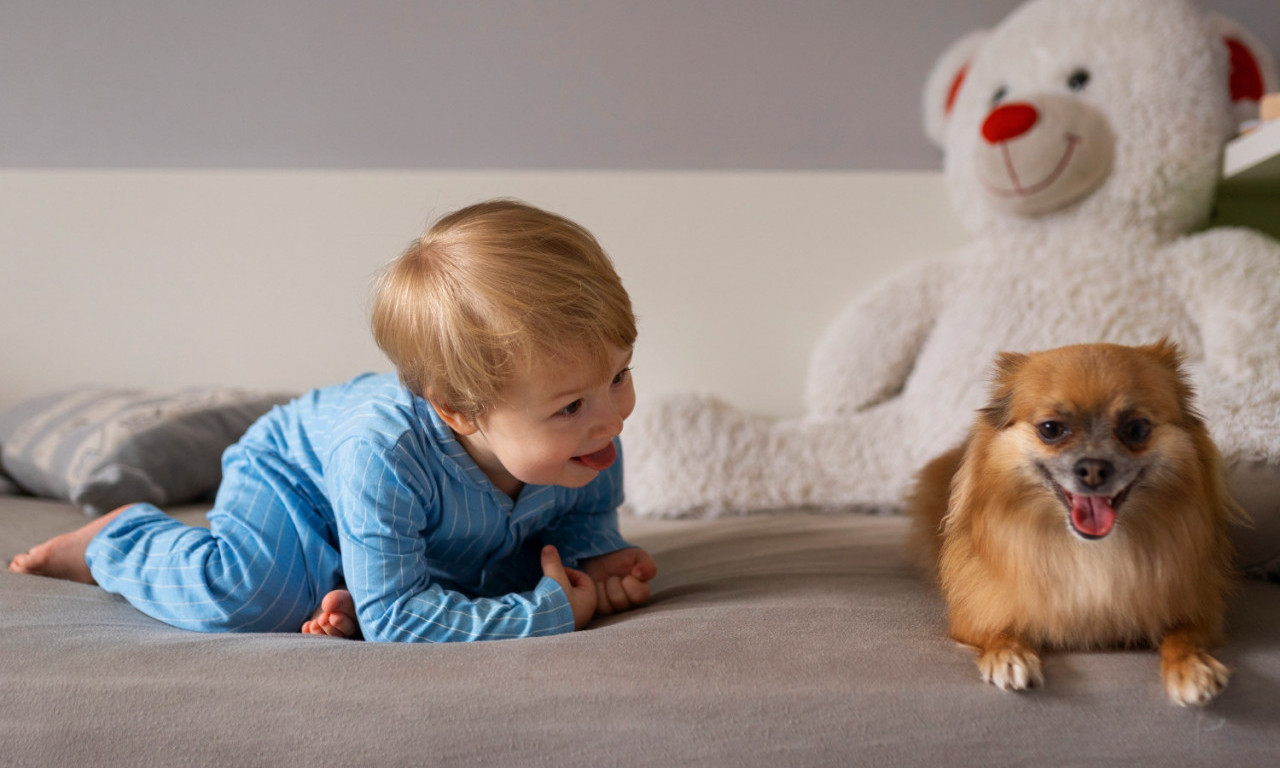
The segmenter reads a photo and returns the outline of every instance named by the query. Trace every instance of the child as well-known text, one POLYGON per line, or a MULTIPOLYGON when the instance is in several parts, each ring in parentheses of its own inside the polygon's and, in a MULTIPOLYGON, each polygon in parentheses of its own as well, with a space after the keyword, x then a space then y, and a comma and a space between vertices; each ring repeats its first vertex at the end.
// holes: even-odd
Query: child
POLYGON ((373 311, 374 337, 399 371, 311 392, 261 418, 223 457, 223 479, 206 529, 185 526, 149 504, 130 505, 16 556, 9 570, 96 583, 167 624, 202 631, 297 631, 350 636, 382 641, 455 641, 547 635, 584 628, 594 614, 627 609, 647 601, 656 566, 651 557, 619 536, 616 510, 623 496, 618 436, 635 403, 629 365, 636 332, 630 301, 607 257, 588 231, 563 218, 517 202, 492 200, 445 216, 383 272, 373 311))

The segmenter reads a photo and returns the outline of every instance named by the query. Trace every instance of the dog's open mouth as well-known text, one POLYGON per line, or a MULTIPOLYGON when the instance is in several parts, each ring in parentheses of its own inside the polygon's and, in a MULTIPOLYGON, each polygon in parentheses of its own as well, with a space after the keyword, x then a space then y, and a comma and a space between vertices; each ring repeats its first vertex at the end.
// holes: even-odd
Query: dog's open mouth
POLYGON ((1069 521, 1075 533, 1088 540, 1096 540, 1106 537, 1113 529, 1117 519, 1117 510, 1127 496, 1132 484, 1113 496, 1074 494, 1055 484, 1069 511, 1069 521))
POLYGON ((1084 538, 1092 540, 1100 539, 1106 536, 1113 530, 1117 517, 1116 509, 1125 492, 1113 497, 1078 494, 1073 494, 1059 486, 1059 490, 1069 508, 1069 520, 1074 531, 1084 538))
POLYGON ((1040 464, 1039 469, 1047 481, 1058 493, 1068 511, 1068 519, 1073 531, 1082 538, 1089 540, 1102 539, 1111 533, 1117 521, 1117 511, 1134 486, 1142 476, 1142 471, 1123 489, 1111 496, 1072 493, 1056 481, 1046 467, 1040 464))

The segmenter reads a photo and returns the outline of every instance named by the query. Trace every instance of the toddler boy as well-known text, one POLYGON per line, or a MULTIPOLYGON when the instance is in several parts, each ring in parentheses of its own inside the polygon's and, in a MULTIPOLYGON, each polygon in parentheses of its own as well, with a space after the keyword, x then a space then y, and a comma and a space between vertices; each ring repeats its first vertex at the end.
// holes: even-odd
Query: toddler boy
POLYGON ((149 504, 129 505, 15 557, 9 569, 99 584, 149 615, 174 626, 201 631, 297 631, 349 636, 385 641, 456 641, 547 635, 584 628, 595 614, 627 609, 647 601, 656 566, 649 554, 628 544, 618 532, 617 508, 623 498, 619 434, 636 401, 628 367, 637 329, 629 298, 607 257, 591 233, 567 219, 518 202, 498 200, 471 206, 444 217, 383 271, 373 313, 374 336, 398 374, 365 375, 346 384, 315 390, 265 415, 223 456, 223 477, 206 529, 184 525, 149 504))

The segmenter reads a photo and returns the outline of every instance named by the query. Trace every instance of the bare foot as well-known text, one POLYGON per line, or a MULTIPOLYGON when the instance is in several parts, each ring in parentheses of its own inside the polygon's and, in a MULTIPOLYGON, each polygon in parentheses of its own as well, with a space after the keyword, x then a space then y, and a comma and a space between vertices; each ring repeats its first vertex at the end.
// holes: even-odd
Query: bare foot
POLYGON ((304 623, 301 629, 302 634, 319 635, 344 638, 353 638, 359 636, 359 627, 357 622, 354 601, 349 591, 342 589, 337 589, 330 592, 323 598, 320 606, 313 615, 312 619, 304 623))
POLYGON ((15 556, 9 565, 10 572, 46 576, 91 584, 97 584, 85 560, 85 554, 90 541, 110 522, 128 507, 117 509, 88 523, 77 530, 57 536, 34 547, 26 553, 15 556))

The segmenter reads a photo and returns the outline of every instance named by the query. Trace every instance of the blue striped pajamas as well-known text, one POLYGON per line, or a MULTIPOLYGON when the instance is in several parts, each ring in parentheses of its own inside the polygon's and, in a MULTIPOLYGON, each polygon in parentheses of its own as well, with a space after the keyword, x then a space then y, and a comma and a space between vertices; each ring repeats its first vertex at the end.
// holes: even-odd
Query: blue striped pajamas
POLYGON ((560 585, 541 575, 540 548, 554 543, 567 564, 630 546, 618 533, 616 510, 622 499, 621 460, 582 489, 527 485, 514 502, 492 484, 426 402, 406 391, 392 375, 365 375, 349 383, 315 391, 262 417, 223 457, 223 478, 206 529, 186 526, 150 505, 135 504, 106 526, 91 542, 85 557, 97 582, 149 615, 174 626, 201 631, 297 631, 329 590, 343 584, 352 592, 363 634, 368 640, 419 641, 481 640, 572 632, 572 611, 560 585))

